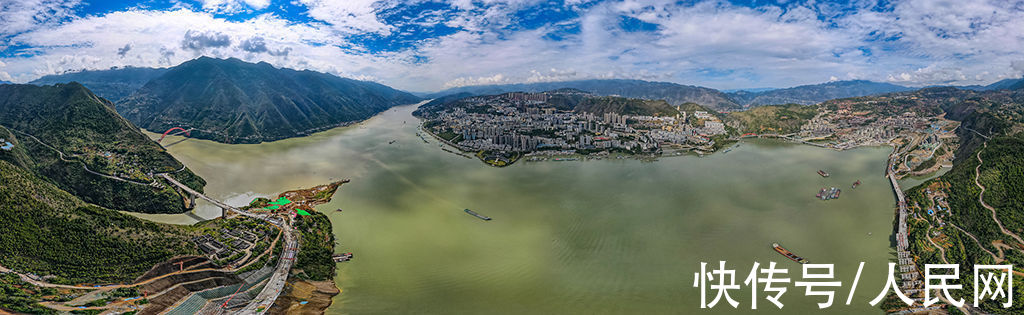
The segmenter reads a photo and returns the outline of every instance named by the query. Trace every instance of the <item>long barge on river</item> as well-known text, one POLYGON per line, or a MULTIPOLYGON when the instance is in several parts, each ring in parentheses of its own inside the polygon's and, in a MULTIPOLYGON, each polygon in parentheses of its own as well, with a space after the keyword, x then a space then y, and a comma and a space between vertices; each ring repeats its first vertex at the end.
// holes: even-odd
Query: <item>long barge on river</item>
POLYGON ((808 260, 798 256, 786 249, 781 246, 777 243, 772 244, 774 250, 779 253, 788 258, 798 263, 803 264, 807 264, 808 260))
POLYGON ((466 213, 478 218, 482 220, 488 221, 492 220, 492 218, 482 215, 469 209, 464 209, 464 210, 466 213))

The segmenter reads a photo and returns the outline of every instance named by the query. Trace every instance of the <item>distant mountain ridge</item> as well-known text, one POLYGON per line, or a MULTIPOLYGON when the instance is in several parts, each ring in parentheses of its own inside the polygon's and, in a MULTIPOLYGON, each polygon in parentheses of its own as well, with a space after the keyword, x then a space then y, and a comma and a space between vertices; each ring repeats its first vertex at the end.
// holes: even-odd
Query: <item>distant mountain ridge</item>
MULTIPOLYGON (((663 100, 652 100, 636 98, 629 98, 614 96, 601 96, 573 88, 562 88, 559 89, 530 94, 543 94, 547 97, 543 104, 559 110, 600 115, 611 113, 623 115, 664 116, 679 114, 675 107, 663 100)), ((470 99, 506 99, 508 95, 504 93, 489 95, 473 95, 463 92, 463 93, 437 98, 421 106, 413 114, 421 117, 428 116, 440 111, 452 109, 457 107, 470 108, 477 107, 475 102, 470 99)))
POLYGON ((1014 90, 1024 88, 1024 78, 1015 78, 1011 79, 1004 79, 988 85, 976 85, 962 86, 958 88, 979 91, 1001 90, 1003 89, 1010 90, 1014 90))
POLYGON ((427 99, 465 93, 471 95, 491 95, 509 92, 540 92, 564 88, 573 88, 604 96, 617 96, 655 100, 665 100, 672 105, 680 105, 686 103, 697 103, 719 111, 734 111, 753 106, 780 104, 793 104, 810 105, 838 98, 854 97, 914 90, 916 89, 892 84, 862 80, 838 81, 780 89, 764 88, 735 90, 727 93, 710 88, 665 82, 653 82, 638 80, 610 79, 595 79, 591 80, 494 85, 468 86, 449 89, 434 93, 420 94, 427 99))
POLYGON ((190 136, 228 143, 257 143, 304 135, 368 118, 396 105, 409 104, 418 101, 418 97, 377 83, 342 78, 329 74, 306 70, 302 71, 275 67, 267 63, 250 63, 237 59, 221 59, 201 57, 172 68, 162 75, 151 80, 134 93, 116 104, 118 112, 140 127, 156 132, 161 132, 172 127, 195 128, 190 136))
POLYGON ((864 80, 851 80, 849 81, 838 81, 780 89, 771 90, 760 92, 739 91, 728 94, 733 100, 747 107, 764 105, 791 104, 810 105, 820 103, 832 99, 862 96, 916 90, 915 88, 906 87, 893 84, 868 81, 864 80))
POLYGON ((562 88, 570 88, 577 89, 601 96, 619 96, 627 98, 636 98, 652 100, 665 100, 671 105, 680 105, 684 103, 697 103, 718 110, 734 110, 742 107, 724 93, 714 89, 704 87, 684 85, 673 83, 623 79, 594 79, 585 80, 494 85, 468 86, 453 88, 430 94, 425 95, 425 98, 436 98, 453 94, 466 93, 474 95, 492 95, 510 92, 529 92, 534 93, 555 90, 562 88))
POLYGON ((41 85, 51 85, 61 83, 79 82, 97 95, 111 101, 116 102, 133 93, 152 79, 158 77, 167 71, 167 68, 153 68, 126 67, 104 70, 87 70, 62 74, 48 75, 32 81, 28 84, 41 85))

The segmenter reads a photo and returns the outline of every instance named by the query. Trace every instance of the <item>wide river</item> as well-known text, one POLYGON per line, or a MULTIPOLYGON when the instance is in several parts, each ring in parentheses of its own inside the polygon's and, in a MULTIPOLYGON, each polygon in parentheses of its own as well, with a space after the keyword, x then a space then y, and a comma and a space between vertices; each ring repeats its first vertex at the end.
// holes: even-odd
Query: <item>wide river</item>
MULTIPOLYGON (((442 151, 435 140, 425 143, 416 135, 418 122, 411 114, 415 107, 402 105, 362 123, 309 136, 267 143, 233 145, 176 137, 164 140, 170 152, 208 181, 207 194, 240 206, 253 198, 350 177, 331 202, 318 208, 332 219, 339 252, 355 252, 356 259, 339 265, 336 281, 342 290, 327 314, 421 313, 436 314, 548 314, 736 312, 723 301, 710 310, 700 310, 700 291, 692 286, 702 261, 716 268, 719 260, 727 261, 742 288, 729 293, 749 313, 751 288, 743 283, 755 261, 763 267, 773 261, 790 273, 781 277, 801 281, 801 267, 770 249, 775 241, 815 263, 835 263, 837 281, 843 281, 828 312, 881 313, 867 303, 883 289, 887 264, 892 259, 890 237, 895 203, 891 189, 883 175, 889 147, 860 148, 843 152, 766 140, 745 141, 725 155, 664 157, 654 163, 628 159, 555 162, 520 162, 506 168, 492 168, 476 160, 442 151), (822 201, 813 197, 820 188, 830 186, 843 189, 840 200, 822 201), (845 304, 860 261, 867 263, 850 305, 845 304), (495 219, 486 223, 463 212, 466 207, 495 219), (825 179, 816 174, 818 168, 833 174, 825 179), (858 189, 849 188, 858 179, 864 182, 858 189)), ((820 297, 805 297, 803 288, 788 283, 780 311, 759 292, 758 312, 801 313, 817 311, 820 297)), ((140 215, 160 222, 193 223, 195 217, 215 217, 220 211, 207 205, 188 215, 140 215)))

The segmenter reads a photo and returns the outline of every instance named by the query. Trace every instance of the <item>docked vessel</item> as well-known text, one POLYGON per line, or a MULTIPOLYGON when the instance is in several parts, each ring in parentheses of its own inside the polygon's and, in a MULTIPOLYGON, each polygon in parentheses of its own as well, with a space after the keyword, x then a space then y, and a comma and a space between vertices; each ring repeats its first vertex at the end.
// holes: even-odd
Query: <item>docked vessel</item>
POLYGON ((828 200, 840 198, 839 197, 841 190, 835 187, 831 187, 827 189, 825 188, 820 189, 816 197, 822 200, 828 200))
POLYGON ((825 177, 829 177, 830 175, 830 174, 822 170, 818 170, 817 172, 820 176, 825 177))
POLYGON ((796 255, 788 250, 784 248, 777 243, 772 244, 774 250, 779 253, 788 258, 798 263, 804 264, 809 262, 805 259, 796 255))
POLYGON ((336 262, 343 262, 348 261, 355 257, 353 253, 349 252, 350 253, 337 254, 332 256, 332 259, 336 262))
POLYGON ((483 220, 488 221, 492 220, 492 218, 482 215, 473 211, 469 209, 464 209, 464 210, 466 213, 483 220))

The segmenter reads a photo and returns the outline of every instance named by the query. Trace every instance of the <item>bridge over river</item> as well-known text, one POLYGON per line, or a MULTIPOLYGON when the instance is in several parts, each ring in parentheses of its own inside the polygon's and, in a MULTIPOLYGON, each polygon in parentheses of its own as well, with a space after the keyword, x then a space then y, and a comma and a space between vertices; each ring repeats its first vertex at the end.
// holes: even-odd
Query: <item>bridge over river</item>
POLYGON ((179 182, 172 177, 165 173, 156 175, 165 179, 180 190, 188 194, 193 197, 192 203, 194 203, 194 196, 207 201, 222 209, 222 213, 221 218, 226 217, 228 211, 232 211, 241 215, 263 220, 267 220, 266 216, 254 214, 229 205, 219 200, 210 197, 198 192, 191 188, 179 182))

